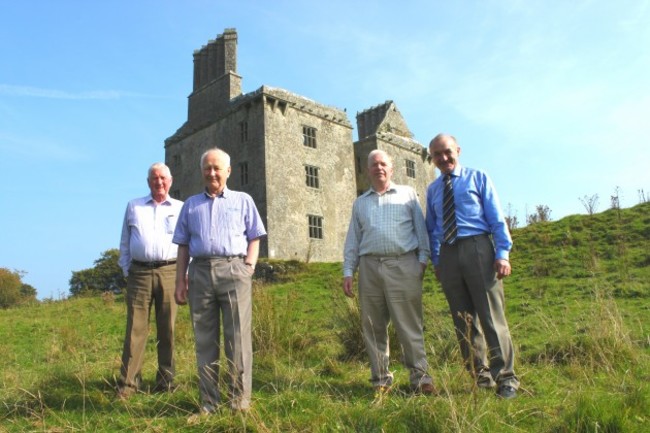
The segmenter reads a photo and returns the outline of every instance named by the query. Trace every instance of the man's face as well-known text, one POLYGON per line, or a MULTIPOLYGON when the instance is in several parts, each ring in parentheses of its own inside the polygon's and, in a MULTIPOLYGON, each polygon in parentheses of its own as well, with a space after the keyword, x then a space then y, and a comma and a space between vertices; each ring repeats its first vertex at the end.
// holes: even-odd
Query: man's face
POLYGON ((147 179, 150 190, 153 197, 158 199, 167 197, 169 191, 172 184, 172 178, 166 170, 157 168, 151 171, 147 179))
POLYGON ((226 183, 231 171, 231 167, 226 162, 220 153, 216 152, 209 152, 204 159, 202 170, 205 185, 209 193, 214 194, 220 194, 226 186, 226 183))
POLYGON ((393 168, 391 163, 387 156, 381 153, 376 153, 378 154, 373 155, 369 162, 368 169, 369 174, 372 185, 379 185, 387 183, 391 180, 393 172, 393 168))
POLYGON ((447 136, 443 136, 430 145, 430 153, 437 168, 444 174, 452 173, 458 162, 458 157, 460 153, 460 148, 452 138, 447 136))

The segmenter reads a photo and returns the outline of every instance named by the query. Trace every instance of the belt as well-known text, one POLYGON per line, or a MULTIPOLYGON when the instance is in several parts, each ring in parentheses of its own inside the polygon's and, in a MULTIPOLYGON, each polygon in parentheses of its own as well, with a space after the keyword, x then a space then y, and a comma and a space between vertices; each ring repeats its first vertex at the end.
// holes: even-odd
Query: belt
POLYGON ((206 256, 194 257, 192 258, 193 262, 212 262, 227 261, 229 262, 236 259, 243 259, 247 256, 243 255, 233 255, 229 256, 206 256))
POLYGON ((450 244, 446 242, 443 242, 442 245, 446 245, 447 246, 456 244, 469 240, 481 238, 485 237, 489 238, 490 235, 488 233, 485 233, 481 234, 475 235, 460 237, 456 237, 453 244, 450 244))
POLYGON ((147 268, 157 268, 170 265, 176 264, 176 260, 154 261, 148 262, 144 262, 133 260, 132 259, 132 264, 147 268))
POLYGON ((413 250, 406 253, 400 254, 388 254, 384 255, 372 254, 367 254, 362 256, 370 259, 377 260, 383 260, 398 259, 412 255, 415 255, 415 250, 413 250))

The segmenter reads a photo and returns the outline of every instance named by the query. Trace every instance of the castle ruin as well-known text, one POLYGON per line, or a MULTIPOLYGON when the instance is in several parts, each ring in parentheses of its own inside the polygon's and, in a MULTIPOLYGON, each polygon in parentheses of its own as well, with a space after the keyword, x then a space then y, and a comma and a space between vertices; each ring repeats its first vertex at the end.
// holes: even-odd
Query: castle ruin
POLYGON ((241 91, 241 77, 237 73, 237 34, 235 29, 227 29, 194 53, 193 89, 188 101, 188 119, 165 143, 165 160, 175 178, 171 193, 175 198, 184 199, 204 189, 198 160, 205 150, 218 147, 230 154, 232 171, 228 184, 229 188, 246 192, 253 197, 269 234, 260 244, 260 256, 275 259, 330 262, 342 260, 343 246, 354 199, 369 187, 366 169, 367 155, 374 149, 384 149, 394 160, 394 182, 414 186, 423 206, 427 186, 434 178, 434 171, 428 162, 426 149, 414 138, 392 100, 356 114, 358 141, 354 142, 352 135, 353 127, 344 111, 314 101, 283 89, 265 86, 246 94, 241 91))

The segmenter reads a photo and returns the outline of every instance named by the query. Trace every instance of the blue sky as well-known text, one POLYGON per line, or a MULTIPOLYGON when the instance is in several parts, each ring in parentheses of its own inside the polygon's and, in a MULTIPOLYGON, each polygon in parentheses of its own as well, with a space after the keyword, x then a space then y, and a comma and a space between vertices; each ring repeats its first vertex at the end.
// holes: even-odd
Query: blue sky
POLYGON ((67 296, 71 271, 89 268, 105 249, 117 248, 126 201, 147 194, 146 171, 150 163, 164 159, 164 141, 186 120, 187 99, 192 87, 192 53, 231 26, 238 30, 238 73, 243 76, 243 90, 248 93, 264 85, 283 88, 328 105, 346 109, 352 123, 357 112, 393 99, 417 140, 426 145, 437 132, 454 133, 462 148, 461 163, 489 171, 505 207, 508 203, 521 222, 539 203, 550 207, 554 221, 570 214, 586 213, 578 197, 599 194, 599 210, 606 210, 617 186, 624 208, 639 203, 638 189, 650 193, 649 149, 650 125, 650 2, 646 0, 594 1, 516 0, 436 1, 268 1, 148 0, 142 1, 0 0, 0 227, 0 266, 27 272, 23 280, 37 288, 40 299, 67 296))

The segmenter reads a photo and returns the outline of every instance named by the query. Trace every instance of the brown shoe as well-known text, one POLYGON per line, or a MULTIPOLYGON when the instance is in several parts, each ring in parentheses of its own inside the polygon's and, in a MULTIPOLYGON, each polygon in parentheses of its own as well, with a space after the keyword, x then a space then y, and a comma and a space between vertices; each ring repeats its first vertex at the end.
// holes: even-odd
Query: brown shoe
POLYGON ((121 400, 127 400, 137 392, 138 391, 134 388, 126 386, 122 387, 119 387, 116 394, 117 398, 121 400))
POLYGON ((428 396, 437 394, 437 391, 435 387, 432 383, 424 383, 412 389, 415 394, 426 395, 428 396))
POLYGON ((373 387, 375 394, 375 396, 381 396, 385 395, 389 393, 391 389, 391 385, 379 385, 373 387))

